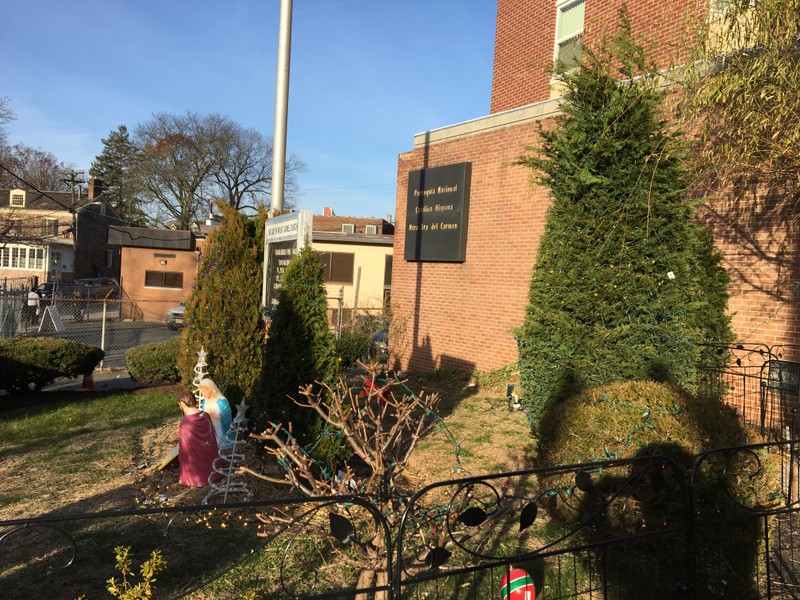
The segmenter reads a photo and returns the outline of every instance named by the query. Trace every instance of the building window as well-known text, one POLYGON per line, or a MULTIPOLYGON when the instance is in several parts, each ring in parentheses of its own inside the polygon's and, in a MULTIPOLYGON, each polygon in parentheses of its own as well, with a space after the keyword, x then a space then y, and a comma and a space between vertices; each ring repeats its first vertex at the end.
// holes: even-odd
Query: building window
POLYGON ((10 247, 3 247, 0 251, 0 266, 7 269, 10 265, 10 247))
POLYGON ((110 268, 113 267, 113 258, 114 250, 106 250, 105 253, 106 256, 105 265, 106 268, 110 268))
POLYGON ((323 268, 323 278, 325 283, 353 284, 354 260, 354 253, 319 252, 318 256, 323 268))
POLYGON ((58 219, 44 218, 44 235, 49 235, 54 236, 58 235, 59 225, 58 219))
POLYGON ((375 235, 378 233, 377 229, 377 225, 366 225, 366 226, 365 230, 366 234, 375 235))
POLYGON ((343 224, 342 227, 342 233, 348 234, 352 234, 355 233, 355 225, 353 224, 343 224))
POLYGON ((183 273, 177 272, 153 271, 145 271, 145 287, 152 287, 176 289, 183 289, 183 273))
POLYGON ((28 269, 33 270, 40 270, 40 271, 44 269, 44 262, 45 252, 44 248, 30 248, 28 251, 28 269))
POLYGON ((584 18, 585 0, 561 3, 557 8, 556 41, 555 59, 571 67, 580 61, 582 53, 582 41, 584 26, 584 18))
POLYGON ((385 288, 389 288, 391 285, 392 273, 393 259, 393 255, 390 254, 385 256, 384 286, 385 288))
POLYGON ((17 190, 11 192, 10 197, 10 207, 25 207, 25 195, 24 191, 15 191, 17 190))

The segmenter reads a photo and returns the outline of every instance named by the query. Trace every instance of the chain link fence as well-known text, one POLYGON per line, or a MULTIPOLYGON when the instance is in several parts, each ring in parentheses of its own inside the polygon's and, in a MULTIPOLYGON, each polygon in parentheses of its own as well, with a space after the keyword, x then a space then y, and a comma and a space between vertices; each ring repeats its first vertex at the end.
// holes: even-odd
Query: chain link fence
POLYGON ((105 350, 105 358, 101 364, 102 368, 125 368, 125 355, 128 349, 145 344, 160 342, 180 336, 180 327, 168 326, 166 319, 167 310, 179 304, 180 299, 139 300, 129 298, 113 299, 55 298, 29 302, 25 291, 0 294, 0 338, 5 339, 23 336, 36 337, 55 337, 69 339, 97 347, 105 350))

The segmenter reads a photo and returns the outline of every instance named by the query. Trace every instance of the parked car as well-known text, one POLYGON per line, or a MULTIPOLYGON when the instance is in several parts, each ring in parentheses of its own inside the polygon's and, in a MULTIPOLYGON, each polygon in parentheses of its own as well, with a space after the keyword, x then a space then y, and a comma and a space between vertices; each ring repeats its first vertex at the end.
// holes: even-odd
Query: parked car
POLYGON ((120 288, 119 283, 116 279, 100 277, 102 278, 84 278, 76 280, 76 284, 84 288, 84 295, 86 298, 99 299, 117 299, 120 295, 120 288))
POLYGON ((45 282, 38 285, 35 290, 43 300, 49 300, 53 298, 62 299, 85 298, 85 287, 71 282, 45 282))
POLYGON ((181 328, 185 324, 184 319, 185 301, 176 306, 170 308, 167 312, 165 320, 168 328, 173 330, 181 328))

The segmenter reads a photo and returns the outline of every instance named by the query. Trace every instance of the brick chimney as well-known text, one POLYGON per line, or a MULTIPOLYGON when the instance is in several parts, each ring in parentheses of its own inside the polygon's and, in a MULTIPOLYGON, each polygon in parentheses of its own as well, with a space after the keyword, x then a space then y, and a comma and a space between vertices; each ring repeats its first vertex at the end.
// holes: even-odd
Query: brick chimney
POLYGON ((323 216, 330 217, 335 216, 332 208, 330 207, 324 207, 323 210, 323 216))
POLYGON ((88 199, 93 200, 102 194, 103 188, 103 184, 102 180, 94 178, 90 178, 88 182, 88 199))

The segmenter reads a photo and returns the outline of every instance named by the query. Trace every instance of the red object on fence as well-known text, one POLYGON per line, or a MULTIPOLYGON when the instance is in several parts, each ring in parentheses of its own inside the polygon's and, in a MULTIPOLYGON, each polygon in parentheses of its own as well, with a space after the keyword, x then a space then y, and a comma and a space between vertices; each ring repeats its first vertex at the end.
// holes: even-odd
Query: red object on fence
POLYGON ((533 580, 525 570, 517 568, 511 570, 501 578, 501 596, 503 600, 535 600, 535 589, 533 580))

